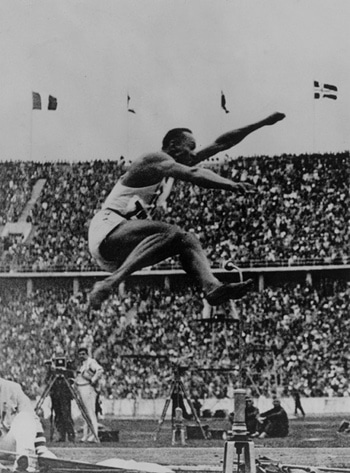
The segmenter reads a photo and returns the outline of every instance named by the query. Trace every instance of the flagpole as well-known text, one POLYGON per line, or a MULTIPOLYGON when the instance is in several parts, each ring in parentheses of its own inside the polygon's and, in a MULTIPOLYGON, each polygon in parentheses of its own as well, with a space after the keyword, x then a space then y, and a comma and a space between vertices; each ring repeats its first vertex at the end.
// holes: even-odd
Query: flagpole
POLYGON ((130 114, 136 114, 135 110, 132 108, 130 108, 130 103, 131 97, 130 99, 129 91, 127 91, 127 151, 129 159, 130 161, 130 149, 129 145, 130 131, 132 124, 130 116, 130 114))
POLYGON ((129 151, 130 153, 129 146, 129 111, 128 113, 129 107, 129 99, 130 101, 129 91, 127 91, 127 108, 126 106, 127 121, 126 139, 127 143, 126 141, 127 160, 129 161, 130 160, 129 151))
MULTIPOLYGON (((312 95, 313 99, 313 132, 313 155, 315 152, 315 103, 314 90, 314 86, 313 88, 311 97, 312 95)), ((313 84, 315 83, 314 81, 313 84)))
POLYGON ((32 91, 32 105, 31 109, 30 128, 30 160, 33 160, 33 155, 32 157, 33 151, 33 111, 36 110, 41 110, 42 108, 41 100, 41 96, 39 93, 35 92, 32 91))
POLYGON ((30 161, 32 161, 32 143, 33 125, 33 103, 31 107, 30 122, 30 161))

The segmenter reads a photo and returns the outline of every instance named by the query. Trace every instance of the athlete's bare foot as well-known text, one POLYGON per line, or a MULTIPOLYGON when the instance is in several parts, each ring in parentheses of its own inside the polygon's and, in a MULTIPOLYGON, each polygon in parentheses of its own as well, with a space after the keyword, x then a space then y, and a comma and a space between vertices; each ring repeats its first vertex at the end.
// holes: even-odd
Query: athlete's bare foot
POLYGON ((96 282, 89 296, 88 304, 89 308, 96 310, 100 308, 104 300, 106 300, 109 296, 111 292, 111 289, 109 285, 104 282, 106 281, 98 281, 100 282, 96 282))
POLYGON ((285 114, 278 112, 276 112, 274 113, 265 119, 266 126, 267 125, 272 125, 278 122, 279 121, 283 120, 285 118, 285 114))
POLYGON ((231 300, 237 300, 242 298, 251 288, 253 284, 253 279, 246 280, 248 281, 237 283, 223 284, 215 289, 209 292, 206 296, 207 301, 210 305, 215 306, 223 304, 231 300))

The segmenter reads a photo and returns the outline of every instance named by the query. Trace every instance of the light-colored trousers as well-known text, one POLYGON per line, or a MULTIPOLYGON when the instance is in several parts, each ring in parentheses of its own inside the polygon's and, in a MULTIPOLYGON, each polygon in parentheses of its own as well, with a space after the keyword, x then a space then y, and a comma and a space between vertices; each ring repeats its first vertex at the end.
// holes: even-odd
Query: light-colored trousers
MULTIPOLYGON (((93 426, 95 435, 98 436, 98 422, 96 414, 96 403, 97 393, 91 384, 86 384, 82 385, 77 385, 76 387, 80 394, 81 399, 83 403, 93 426)), ((83 431, 83 435, 82 440, 85 441, 89 438, 89 440, 92 440, 91 435, 93 435, 87 424, 84 419, 83 431)))

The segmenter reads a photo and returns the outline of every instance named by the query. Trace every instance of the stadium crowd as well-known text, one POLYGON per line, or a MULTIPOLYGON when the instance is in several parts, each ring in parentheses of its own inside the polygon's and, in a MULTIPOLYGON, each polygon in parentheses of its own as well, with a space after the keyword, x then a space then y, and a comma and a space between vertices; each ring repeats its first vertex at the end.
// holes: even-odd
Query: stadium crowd
MULTIPOLYGON (((126 285, 124 295, 112 296, 99 313, 88 316, 86 310, 86 294, 82 291, 73 296, 65 289, 41 289, 28 296, 14 288, 0 290, 2 313, 2 328, 0 336, 1 376, 20 382, 28 394, 35 398, 42 392, 46 373, 45 359, 49 359, 58 349, 63 349, 69 359, 75 358, 77 346, 83 343, 91 347, 93 355, 105 369, 103 394, 109 398, 156 398, 166 395, 177 366, 181 366, 181 373, 188 390, 201 398, 212 397, 223 398, 232 394, 232 388, 237 384, 239 358, 237 337, 238 321, 232 318, 228 322, 229 308, 221 307, 211 318, 206 318, 202 301, 199 294, 187 288, 172 290, 151 286, 126 285)), ((291 283, 267 288, 260 292, 254 292, 241 303, 244 316, 244 358, 243 375, 252 395, 268 395, 277 390, 279 394, 290 395, 296 387, 303 396, 349 396, 350 354, 347 349, 347 339, 349 331, 350 287, 345 281, 326 281, 316 287, 307 284, 291 283)))
MULTIPOLYGON (((349 152, 335 154, 313 155, 284 155, 272 158, 264 156, 213 161, 207 164, 215 168, 221 174, 239 181, 248 181, 255 184, 256 191, 253 195, 242 197, 225 192, 208 190, 177 183, 176 188, 168 200, 167 209, 159 209, 159 217, 168 222, 175 223, 198 236, 213 266, 219 267, 229 256, 242 266, 290 265, 303 264, 343 264, 349 262, 349 185, 350 167, 349 152), (182 210, 186 201, 186 213, 182 210)), ((6 271, 92 270, 97 269, 88 252, 87 245, 87 232, 89 221, 127 165, 125 158, 114 161, 98 161, 72 164, 62 163, 0 163, 0 174, 4 183, 1 199, 4 205, 0 217, 3 225, 8 219, 15 221, 24 205, 36 178, 46 179, 45 187, 27 219, 34 225, 35 231, 25 244, 18 240, 2 242, 0 265, 6 271)), ((176 260, 167 260, 166 265, 174 268, 177 264, 176 260)))
MULTIPOLYGON (((20 382, 27 393, 34 397, 42 391, 46 373, 45 361, 58 349, 64 349, 67 357, 74 358, 77 345, 83 342, 93 348, 94 355, 105 368, 104 393, 109 398, 155 398, 165 395, 178 364, 184 364, 182 375, 189 388, 201 398, 214 396, 220 398, 229 395, 238 380, 237 320, 225 321, 229 314, 228 308, 216 309, 214 320, 206 317, 202 299, 197 292, 187 288, 172 290, 162 288, 127 285, 125 294, 111 298, 96 317, 87 316, 85 292, 72 295, 65 288, 41 289, 28 296, 14 287, 0 289, 1 319, 0 349, 2 376, 20 382)), ((218 268, 229 258, 244 266, 349 263, 349 186, 350 166, 349 153, 334 154, 243 158, 210 161, 209 165, 226 177, 255 183, 256 193, 243 198, 226 192, 205 190, 178 182, 165 210, 160 208, 158 217, 194 233, 198 236, 213 266, 218 268)), ((296 387, 305 396, 349 396, 349 355, 346 349, 349 324, 350 289, 346 282, 314 285, 292 283, 269 287, 243 300, 245 354, 244 376, 252 394, 267 394, 276 387, 286 395, 296 387)), ((16 222, 23 213, 38 179, 46 179, 39 198, 27 211, 26 222, 34 225, 27 242, 17 237, 0 238, 0 264, 2 271, 87 271, 97 269, 87 250, 87 232, 89 221, 127 165, 123 157, 115 161, 97 161, 72 164, 62 163, 0 163, 1 192, 0 231, 9 222, 16 222)), ((176 267, 177 260, 166 260, 170 268, 176 267)))
POLYGON ((0 191, 0 225, 3 225, 7 222, 16 222, 18 218, 23 210, 26 203, 30 197, 33 185, 38 178, 38 170, 40 173, 40 167, 37 163, 13 162, 4 162, 0 164, 0 180, 1 184, 0 191))

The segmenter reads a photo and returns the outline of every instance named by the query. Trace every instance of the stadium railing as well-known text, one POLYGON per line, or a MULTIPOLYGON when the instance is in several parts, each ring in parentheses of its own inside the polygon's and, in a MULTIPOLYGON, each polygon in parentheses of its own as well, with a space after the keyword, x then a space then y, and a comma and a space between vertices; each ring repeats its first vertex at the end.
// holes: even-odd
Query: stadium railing
MULTIPOLYGON (((347 258, 340 258, 310 259, 280 260, 273 261, 267 260, 255 260, 243 261, 235 260, 235 264, 242 268, 274 268, 293 267, 338 266, 342 266, 350 264, 350 254, 347 258)), ((49 264, 46 268, 39 270, 33 270, 32 265, 18 265, 11 263, 13 264, 0 264, 0 273, 22 273, 35 272, 39 273, 56 272, 79 272, 100 271, 97 265, 90 264, 85 264, 84 267, 78 267, 70 265, 55 265, 49 264)), ((172 262, 164 262, 146 270, 168 270, 168 271, 181 269, 180 263, 172 262)), ((212 263, 212 269, 223 269, 223 264, 221 263, 212 263)))

